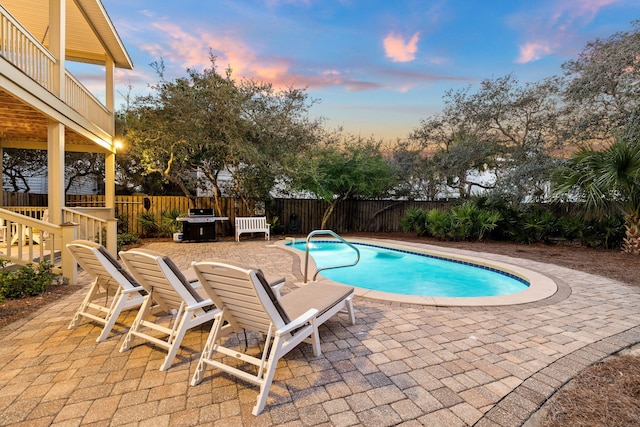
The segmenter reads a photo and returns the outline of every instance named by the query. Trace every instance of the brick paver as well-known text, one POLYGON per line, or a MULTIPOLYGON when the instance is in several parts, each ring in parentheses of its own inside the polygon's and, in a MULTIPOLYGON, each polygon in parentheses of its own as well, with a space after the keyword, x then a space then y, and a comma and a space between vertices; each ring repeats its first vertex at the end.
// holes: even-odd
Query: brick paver
MULTIPOLYGON (((210 325, 188 332, 174 365, 166 372, 158 371, 165 352, 136 340, 133 349, 120 354, 120 343, 134 315, 132 311, 122 316, 110 337, 100 344, 94 341, 101 328, 85 320, 75 330, 67 330, 67 325, 84 294, 84 289, 0 331, 0 426, 13 425, 329 425, 344 426, 361 425, 521 426, 556 390, 590 364, 640 341, 640 293, 634 288, 612 280, 552 265, 482 253, 481 257, 520 265, 552 277, 559 285, 559 293, 544 301, 515 306, 493 307, 437 307, 395 303, 355 297, 357 323, 353 325, 341 314, 320 327, 323 356, 315 358, 309 345, 304 344, 281 359, 266 408, 259 417, 250 415, 258 392, 256 387, 210 369, 197 387, 189 384, 210 325)), ((299 259, 287 251, 258 239, 252 241, 181 244, 170 242, 148 244, 150 248, 167 254, 184 269, 193 261, 219 257, 259 267, 271 278, 286 276, 289 289, 301 280, 299 259)), ((250 345, 257 345, 257 337, 249 336, 250 345)), ((81 274, 81 282, 87 284, 88 278, 81 274)))

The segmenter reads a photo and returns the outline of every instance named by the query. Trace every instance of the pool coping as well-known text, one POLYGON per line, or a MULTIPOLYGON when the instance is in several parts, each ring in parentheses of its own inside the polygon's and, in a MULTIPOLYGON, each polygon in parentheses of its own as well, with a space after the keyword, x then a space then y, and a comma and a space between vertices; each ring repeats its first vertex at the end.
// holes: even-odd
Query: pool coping
MULTIPOLYGON (((521 292, 499 296, 473 297, 441 297, 405 295, 354 287, 357 296, 398 303, 434 306, 461 306, 465 307, 482 306, 501 306, 525 304, 543 300, 552 296, 558 291, 558 286, 553 278, 516 264, 499 261, 483 257, 481 252, 471 254, 467 251, 463 254, 459 250, 420 243, 381 239, 361 238, 348 238, 349 242, 359 243, 407 251, 465 262, 499 270, 524 279, 529 282, 529 287, 521 292)), ((305 252, 289 247, 292 240, 298 241, 302 239, 288 239, 276 242, 276 245, 297 255, 300 259, 301 272, 304 276, 305 252)), ((318 282, 338 283, 319 275, 318 282)), ((310 256, 309 263, 309 271, 315 271, 315 264, 310 256)), ((296 286, 304 286, 304 282, 297 282, 296 286)), ((323 238, 323 240, 333 240, 330 238, 323 238)))

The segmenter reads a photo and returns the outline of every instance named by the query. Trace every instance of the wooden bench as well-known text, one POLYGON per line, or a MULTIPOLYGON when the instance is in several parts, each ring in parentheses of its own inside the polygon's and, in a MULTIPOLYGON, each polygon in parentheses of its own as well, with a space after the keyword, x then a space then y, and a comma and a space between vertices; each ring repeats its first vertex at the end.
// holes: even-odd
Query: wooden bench
POLYGON ((235 217, 235 233, 236 241, 239 242, 240 235, 244 233, 255 233, 253 232, 265 233, 265 240, 270 240, 270 224, 268 224, 265 217, 235 217))

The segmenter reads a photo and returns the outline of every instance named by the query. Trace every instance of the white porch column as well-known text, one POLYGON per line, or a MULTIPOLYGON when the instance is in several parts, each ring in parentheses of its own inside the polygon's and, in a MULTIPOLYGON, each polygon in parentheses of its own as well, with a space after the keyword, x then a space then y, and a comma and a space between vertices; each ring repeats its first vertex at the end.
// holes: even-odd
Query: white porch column
POLYGON ((108 220, 106 230, 106 244, 107 250, 117 257, 117 221, 115 218, 115 152, 107 152, 105 155, 105 207, 110 209, 110 213, 111 219, 108 220))
POLYGON ((65 144, 64 125, 54 120, 49 120, 48 127, 48 196, 49 222, 56 224, 62 224, 62 209, 65 205, 65 155, 64 146, 65 144))
POLYGON ((115 66, 114 60, 108 55, 106 62, 106 108, 113 114, 115 110, 114 104, 115 88, 114 80, 115 66))

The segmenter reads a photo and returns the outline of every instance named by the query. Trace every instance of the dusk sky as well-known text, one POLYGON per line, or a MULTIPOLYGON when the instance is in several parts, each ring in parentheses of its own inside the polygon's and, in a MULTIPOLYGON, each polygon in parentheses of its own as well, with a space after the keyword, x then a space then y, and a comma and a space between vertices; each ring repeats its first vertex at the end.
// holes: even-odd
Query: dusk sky
MULTIPOLYGON (((116 91, 123 93, 129 83, 135 93, 146 92, 148 85, 158 80, 149 64, 162 58, 166 66, 166 78, 185 77, 187 67, 201 71, 210 66, 209 51, 215 53, 220 71, 230 65, 236 79, 247 77, 282 87, 306 88, 309 96, 322 101, 311 109, 311 115, 325 117, 328 128, 342 127, 353 134, 390 140, 407 137, 411 130, 419 126, 420 120, 436 113, 442 108, 442 97, 446 90, 468 87, 477 88, 481 80, 513 73, 521 82, 540 80, 545 77, 561 74, 561 63, 577 57, 588 41, 632 29, 632 21, 640 18, 639 0, 350 0, 198 0, 102 0, 134 62, 134 71, 118 70, 116 91)), ((117 97, 117 108, 121 107, 122 97, 117 97)))

